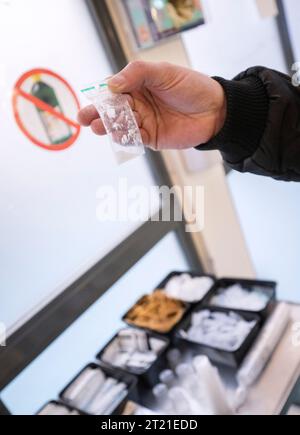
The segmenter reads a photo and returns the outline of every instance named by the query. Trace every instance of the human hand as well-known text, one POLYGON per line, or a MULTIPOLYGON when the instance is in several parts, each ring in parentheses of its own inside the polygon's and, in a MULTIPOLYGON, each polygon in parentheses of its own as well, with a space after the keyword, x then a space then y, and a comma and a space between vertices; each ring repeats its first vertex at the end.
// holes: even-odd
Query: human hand
MULTIPOLYGON (((207 76, 192 70, 167 63, 150 63, 139 61, 131 62, 124 70, 107 81, 112 92, 128 94, 128 100, 134 112, 145 145, 155 150, 170 149, 182 149, 191 148, 207 142, 220 132, 225 122, 226 116, 226 99, 223 88, 218 82, 207 76)), ((78 116, 79 123, 84 126, 90 126, 95 134, 100 135, 107 134, 95 108, 91 105, 81 110, 78 116)))

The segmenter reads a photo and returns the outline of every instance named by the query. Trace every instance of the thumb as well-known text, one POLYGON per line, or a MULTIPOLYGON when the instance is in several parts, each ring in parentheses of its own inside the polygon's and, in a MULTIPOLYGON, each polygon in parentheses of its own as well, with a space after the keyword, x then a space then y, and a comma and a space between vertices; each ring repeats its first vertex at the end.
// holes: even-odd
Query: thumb
POLYGON ((146 88, 152 89, 164 84, 166 76, 166 70, 169 65, 162 63, 154 63, 139 61, 134 61, 129 64, 119 73, 114 76, 108 80, 108 84, 110 88, 113 92, 120 93, 129 93, 140 89, 145 86, 146 88))

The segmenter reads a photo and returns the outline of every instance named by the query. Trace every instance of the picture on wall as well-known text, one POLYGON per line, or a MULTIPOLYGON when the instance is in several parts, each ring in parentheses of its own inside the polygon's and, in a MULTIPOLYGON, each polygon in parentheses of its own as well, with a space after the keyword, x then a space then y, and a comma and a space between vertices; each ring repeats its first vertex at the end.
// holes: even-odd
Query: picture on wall
POLYGON ((124 0, 125 7, 139 48, 146 48, 152 46, 156 42, 178 33, 205 23, 202 5, 200 0, 124 0))

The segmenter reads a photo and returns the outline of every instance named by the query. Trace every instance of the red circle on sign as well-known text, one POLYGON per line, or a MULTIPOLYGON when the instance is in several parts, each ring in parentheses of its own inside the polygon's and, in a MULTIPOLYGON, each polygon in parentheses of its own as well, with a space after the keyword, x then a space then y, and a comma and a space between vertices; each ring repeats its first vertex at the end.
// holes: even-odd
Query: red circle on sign
POLYGON ((35 75, 40 75, 44 74, 56 79, 64 85, 73 97, 78 112, 80 109, 80 103, 74 91, 65 79, 52 71, 41 68, 37 68, 29 71, 22 75, 15 85, 12 100, 14 116, 17 124, 26 137, 36 145, 44 149, 52 151, 60 151, 69 148, 78 139, 81 129, 78 123, 69 119, 64 115, 55 111, 56 110, 30 94, 27 93, 22 90, 22 85, 31 77, 35 75), (75 129, 75 131, 69 139, 61 144, 52 145, 48 145, 40 141, 29 132, 19 114, 17 104, 18 98, 24 98, 36 106, 43 109, 75 129))

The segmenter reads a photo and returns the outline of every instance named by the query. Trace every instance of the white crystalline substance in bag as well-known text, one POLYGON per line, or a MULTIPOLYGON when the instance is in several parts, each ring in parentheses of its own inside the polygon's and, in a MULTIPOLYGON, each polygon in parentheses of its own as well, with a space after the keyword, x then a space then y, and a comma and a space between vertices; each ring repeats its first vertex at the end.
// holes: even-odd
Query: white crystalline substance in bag
POLYGON ((187 332, 181 330, 181 335, 189 340, 197 343, 214 347, 223 350, 232 352, 238 350, 255 325, 255 321, 248 322, 237 314, 232 312, 228 314, 220 312, 212 312, 208 310, 203 310, 192 315, 192 324, 187 332))
POLYGON ((214 283, 212 278, 208 277, 192 277, 188 274, 181 274, 170 279, 165 288, 165 291, 168 296, 187 302, 196 302, 201 301, 210 289, 214 283))
POLYGON ((211 299, 210 305, 212 305, 234 309, 239 309, 251 311, 260 311, 264 309, 267 305, 270 299, 268 295, 261 290, 257 290, 249 291, 244 289, 241 285, 237 284, 232 286, 225 289, 211 299))
POLYGON ((140 131, 135 117, 126 96, 122 94, 115 94, 110 91, 106 82, 102 82, 93 85, 83 90, 84 95, 91 101, 97 110, 112 144, 114 151, 117 153, 125 152, 136 156, 144 154, 145 151, 140 131))
MULTIPOLYGON (((112 120, 116 118, 116 112, 114 108, 109 108, 107 111, 107 115, 109 119, 113 119, 112 120)), ((117 123, 115 124, 117 128, 119 127, 117 123)))
POLYGON ((132 147, 143 146, 140 133, 134 116, 125 95, 118 95, 108 94, 107 97, 98 102, 97 107, 101 115, 105 127, 107 131, 111 136, 113 143, 121 145, 125 147, 132 147))

